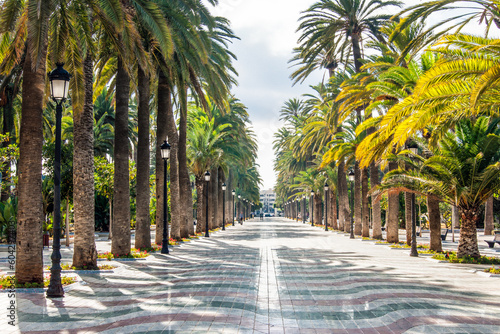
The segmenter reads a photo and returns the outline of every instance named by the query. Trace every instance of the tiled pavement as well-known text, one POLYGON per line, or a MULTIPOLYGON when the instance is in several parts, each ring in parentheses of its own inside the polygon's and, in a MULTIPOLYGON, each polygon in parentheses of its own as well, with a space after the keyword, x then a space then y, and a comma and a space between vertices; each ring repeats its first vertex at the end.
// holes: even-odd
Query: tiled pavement
MULTIPOLYGON (((46 299, 42 293, 17 293, 17 313, 20 332, 26 333, 273 333, 500 333, 500 279, 481 276, 473 272, 470 267, 436 262, 423 257, 410 258, 406 250, 392 250, 387 247, 360 240, 350 240, 347 235, 331 232, 281 218, 266 218, 266 221, 252 220, 216 233, 212 236, 178 246, 167 256, 156 254, 143 261, 123 262, 111 273, 80 274, 83 282, 71 286, 63 299, 46 299)), ((14 332, 4 316, 0 323, 0 333, 14 332)), ((3 292, 0 305, 8 305, 7 295, 3 292)))

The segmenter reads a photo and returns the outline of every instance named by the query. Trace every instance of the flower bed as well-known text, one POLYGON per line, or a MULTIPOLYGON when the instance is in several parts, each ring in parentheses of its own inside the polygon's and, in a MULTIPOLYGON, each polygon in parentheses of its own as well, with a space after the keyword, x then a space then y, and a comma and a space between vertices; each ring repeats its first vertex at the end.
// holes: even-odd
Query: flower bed
MULTIPOLYGON (((44 277, 43 284, 35 283, 29 283, 19 284, 16 279, 14 275, 10 276, 6 275, 0 275, 0 290, 4 290, 11 289, 14 285, 16 289, 31 288, 41 288, 48 287, 50 282, 50 274, 46 274, 44 277)), ((69 276, 61 276, 61 282, 63 286, 72 284, 76 282, 76 278, 69 276)))
POLYGON ((432 258, 434 259, 447 261, 451 263, 474 264, 500 264, 500 259, 495 257, 482 256, 478 258, 475 258, 468 256, 460 258, 457 257, 456 252, 448 252, 444 253, 439 253, 435 254, 432 258))

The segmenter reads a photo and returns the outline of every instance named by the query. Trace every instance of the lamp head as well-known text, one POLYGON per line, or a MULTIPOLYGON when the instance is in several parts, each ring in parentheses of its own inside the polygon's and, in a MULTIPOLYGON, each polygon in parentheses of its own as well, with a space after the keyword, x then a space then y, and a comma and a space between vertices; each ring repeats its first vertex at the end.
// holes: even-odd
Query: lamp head
POLYGON ((206 182, 209 182, 210 180, 210 172, 208 171, 206 171, 205 175, 204 173, 204 178, 206 182))
POLYGON ((162 159, 167 160, 168 160, 170 156, 171 146, 167 141, 166 139, 163 144, 160 147, 162 159))
POLYGON ((351 169, 348 174, 348 177, 349 181, 354 181, 355 179, 355 174, 353 170, 351 169))
POLYGON ((64 63, 56 63, 57 68, 51 71, 48 75, 50 83, 50 87, 51 95, 52 99, 59 103, 67 98, 69 87, 69 81, 71 76, 69 72, 66 71, 63 67, 64 63))
POLYGON ((224 182, 222 185, 222 190, 225 191, 226 189, 226 185, 224 182))

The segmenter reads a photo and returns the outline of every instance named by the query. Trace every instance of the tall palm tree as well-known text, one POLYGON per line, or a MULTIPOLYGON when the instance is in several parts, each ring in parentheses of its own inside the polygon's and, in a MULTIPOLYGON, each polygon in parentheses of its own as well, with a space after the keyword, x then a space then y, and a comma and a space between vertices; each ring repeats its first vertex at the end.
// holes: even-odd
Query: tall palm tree
MULTIPOLYGON (((434 155, 428 158, 418 156, 414 157, 417 161, 402 157, 413 167, 411 171, 400 169, 391 172, 386 175, 380 189, 385 190, 397 187, 402 187, 415 192, 436 197, 452 205, 456 205, 460 213, 461 221, 460 238, 458 248, 458 257, 470 256, 476 258, 480 256, 478 248, 476 226, 480 215, 481 205, 485 203, 491 195, 500 189, 500 153, 498 149, 500 142, 500 136, 499 119, 493 119, 486 117, 480 117, 476 120, 463 120, 458 122, 454 132, 447 132, 432 151, 434 155)), ((401 155, 408 154, 404 150, 401 155)))

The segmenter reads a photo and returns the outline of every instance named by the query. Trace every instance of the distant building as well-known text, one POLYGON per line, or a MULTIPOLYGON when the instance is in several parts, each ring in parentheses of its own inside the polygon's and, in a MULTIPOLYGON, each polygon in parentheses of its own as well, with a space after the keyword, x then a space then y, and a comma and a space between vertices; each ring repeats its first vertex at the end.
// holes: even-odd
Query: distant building
POLYGON ((276 200, 276 196, 275 192, 271 189, 267 189, 269 190, 261 190, 260 193, 260 201, 263 205, 262 210, 265 213, 270 213, 275 215, 276 213, 274 206, 276 200))

